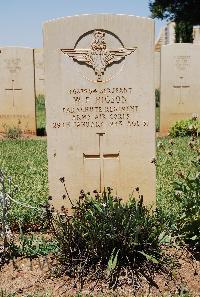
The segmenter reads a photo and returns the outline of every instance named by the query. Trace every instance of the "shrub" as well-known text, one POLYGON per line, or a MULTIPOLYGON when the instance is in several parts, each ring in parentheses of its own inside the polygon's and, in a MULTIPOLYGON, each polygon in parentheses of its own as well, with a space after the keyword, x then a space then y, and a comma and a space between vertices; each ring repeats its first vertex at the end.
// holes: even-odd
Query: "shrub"
POLYGON ((11 139, 17 139, 21 138, 22 134, 22 131, 19 125, 18 126, 14 126, 12 127, 8 126, 4 126, 4 133, 6 138, 11 139))
POLYGON ((179 234, 183 237, 184 241, 192 247, 196 251, 200 251, 200 157, 199 155, 195 161, 193 161, 193 165, 196 169, 196 173, 191 176, 189 172, 186 176, 179 172, 180 181, 175 183, 176 189, 175 197, 179 204, 179 211, 177 219, 177 230, 179 234))
POLYGON ((78 201, 73 207, 73 213, 71 217, 63 206, 61 213, 55 216, 53 221, 50 208, 49 213, 50 222, 59 245, 60 253, 59 260, 64 270, 68 275, 73 276, 78 274, 82 277, 87 275, 89 272, 98 270, 103 275, 105 271, 108 278, 112 281, 113 275, 118 275, 123 268, 128 267, 135 271, 144 271, 148 268, 156 266, 162 261, 162 256, 160 248, 160 240, 164 238, 162 226, 157 218, 156 212, 152 212, 143 205, 143 198, 141 195, 139 200, 132 198, 126 203, 122 203, 121 199, 112 195, 110 188, 101 195, 95 192, 95 199, 82 191, 78 201))
POLYGON ((175 137, 181 136, 185 136, 198 135, 200 132, 200 119, 199 121, 195 115, 192 119, 182 120, 176 122, 169 130, 169 132, 170 136, 175 137))

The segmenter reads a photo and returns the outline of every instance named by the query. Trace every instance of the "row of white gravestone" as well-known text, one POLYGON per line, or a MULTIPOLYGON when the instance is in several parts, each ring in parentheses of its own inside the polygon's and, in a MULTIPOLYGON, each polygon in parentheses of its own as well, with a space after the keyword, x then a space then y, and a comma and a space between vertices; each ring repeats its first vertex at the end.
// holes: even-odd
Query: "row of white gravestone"
POLYGON ((162 46, 161 53, 157 52, 155 54, 155 87, 160 90, 160 133, 167 133, 170 127, 178 120, 192 118, 193 113, 200 116, 200 44, 188 44, 180 43, 178 44, 174 44, 162 46))
POLYGON ((35 107, 35 96, 44 95, 44 72, 43 49, 36 49, 16 47, 1 47, 0 50, 0 131, 4 131, 6 127, 14 127, 19 126, 25 132, 35 134, 36 132, 35 107))
MULTIPOLYGON (((32 49, 27 48, 5 47, 0 49, 0 102, 1 106, 0 113, 0 131, 4 130, 4 126, 16 126, 20 121, 20 125, 25 132, 35 133, 35 108, 34 97, 44 93, 44 58, 43 49, 34 49, 34 54, 32 49)), ((199 65, 200 57, 199 44, 175 44, 171 45, 163 46, 161 53, 156 51, 154 56, 155 78, 155 89, 161 89, 161 132, 166 133, 171 125, 178 120, 191 117, 193 113, 200 113, 198 92, 199 88, 199 65), (161 61, 161 54, 162 56, 162 64, 161 61), (162 80, 162 87, 160 86, 162 80)))

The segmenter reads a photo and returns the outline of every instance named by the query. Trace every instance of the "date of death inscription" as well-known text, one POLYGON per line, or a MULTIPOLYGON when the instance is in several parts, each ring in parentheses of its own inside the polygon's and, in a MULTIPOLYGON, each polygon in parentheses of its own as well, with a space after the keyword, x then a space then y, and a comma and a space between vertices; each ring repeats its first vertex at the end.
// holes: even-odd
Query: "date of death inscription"
POLYGON ((140 105, 129 103, 132 102, 131 98, 133 95, 133 88, 106 88, 104 89, 71 89, 66 92, 68 97, 67 101, 71 104, 61 107, 61 116, 62 120, 58 121, 54 121, 50 126, 55 129, 70 128, 95 128, 118 127, 149 127, 149 120, 141 119, 142 113, 140 105))

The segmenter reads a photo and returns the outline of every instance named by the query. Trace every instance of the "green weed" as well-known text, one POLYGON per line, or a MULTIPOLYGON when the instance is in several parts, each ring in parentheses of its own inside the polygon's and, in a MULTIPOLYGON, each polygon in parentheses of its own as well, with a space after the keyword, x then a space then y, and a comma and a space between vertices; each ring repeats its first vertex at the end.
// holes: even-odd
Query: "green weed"
POLYGON ((22 130, 21 130, 20 126, 16 126, 12 127, 8 126, 4 126, 4 133, 6 138, 9 139, 17 139, 21 138, 22 134, 22 130))
POLYGON ((179 172, 181 172, 186 176, 188 172, 191 174, 195 174, 196 170, 193 165, 193 161, 197 156, 196 152, 190 148, 190 137, 182 137, 173 139, 167 138, 161 138, 157 140, 157 167, 156 165, 157 173, 157 205, 160 210, 173 222, 175 218, 177 211, 179 208, 179 202, 175 198, 175 194, 176 188, 175 183, 179 181, 179 172))
POLYGON ((187 173, 187 175, 179 174, 179 181, 175 183, 176 190, 175 194, 175 198, 179 205, 177 219, 177 233, 181 235, 185 242, 191 246, 198 253, 200 253, 200 156, 198 156, 196 160, 192 162, 195 169, 195 173, 193 174, 187 173))
MULTIPOLYGON (((70 275, 75 275, 81 278, 81 283, 88 273, 98 268, 101 275, 105 270, 111 287, 116 282, 122 269, 127 268, 131 269, 136 274, 146 269, 147 264, 149 271, 164 262, 160 248, 160 236, 163 231, 163 227, 157 216, 156 212, 152 212, 143 205, 143 198, 141 195, 138 201, 132 198, 127 203, 123 203, 119 198, 112 195, 110 187, 108 191, 104 191, 103 196, 94 191, 95 199, 82 191, 78 201, 73 206, 73 216, 68 215, 68 211, 63 207, 60 215, 50 221, 51 226, 53 225, 54 233, 58 242, 60 253, 59 259, 65 272, 70 275)), ((51 219, 51 212, 49 209, 49 216, 51 219)))
POLYGON ((32 233, 32 234, 25 235, 21 232, 20 238, 19 239, 19 243, 17 244, 14 243, 11 247, 12 256, 16 257, 20 257, 35 258, 42 256, 46 256, 51 253, 57 253, 58 249, 57 242, 54 240, 49 240, 45 239, 42 235, 37 236, 32 233))
POLYGON ((176 122, 169 130, 169 135, 172 137, 177 137, 181 136, 181 137, 185 136, 198 135, 200 132, 200 120, 198 120, 197 116, 194 116, 192 119, 182 120, 176 122))

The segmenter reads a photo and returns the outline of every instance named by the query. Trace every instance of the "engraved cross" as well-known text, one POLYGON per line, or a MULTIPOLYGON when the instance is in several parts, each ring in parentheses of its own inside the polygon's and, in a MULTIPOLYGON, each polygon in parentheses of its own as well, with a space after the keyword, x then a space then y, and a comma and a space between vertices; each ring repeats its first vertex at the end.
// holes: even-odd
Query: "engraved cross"
POLYGON ((103 192, 104 184, 104 179, 103 181, 104 176, 103 172, 104 166, 104 160, 109 159, 115 159, 119 160, 120 153, 107 154, 109 153, 103 153, 102 144, 102 139, 105 133, 97 133, 99 140, 99 150, 97 154, 89 155, 91 154, 84 154, 83 152, 83 159, 85 160, 87 159, 100 160, 100 173, 99 188, 99 192, 101 193, 103 192))
POLYGON ((173 88, 178 89, 180 89, 179 97, 179 101, 178 104, 184 104, 182 98, 182 89, 190 88, 190 86, 188 85, 183 85, 183 77, 180 77, 180 85, 174 85, 173 88))
POLYGON ((15 88, 14 85, 14 80, 12 80, 12 87, 11 88, 7 88, 4 90, 8 91, 12 91, 13 105, 14 108, 15 104, 15 99, 14 101, 15 97, 15 91, 20 91, 23 89, 21 88, 15 88))

